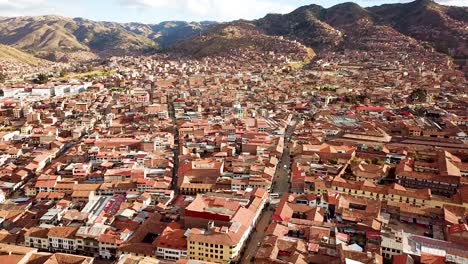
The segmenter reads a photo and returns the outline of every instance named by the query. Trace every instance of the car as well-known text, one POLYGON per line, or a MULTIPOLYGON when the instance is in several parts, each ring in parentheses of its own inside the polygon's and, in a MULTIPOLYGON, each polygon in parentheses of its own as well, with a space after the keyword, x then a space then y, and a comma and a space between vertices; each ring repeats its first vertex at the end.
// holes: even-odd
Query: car
POLYGON ((277 193, 271 193, 270 196, 270 198, 275 199, 277 199, 281 196, 277 193))

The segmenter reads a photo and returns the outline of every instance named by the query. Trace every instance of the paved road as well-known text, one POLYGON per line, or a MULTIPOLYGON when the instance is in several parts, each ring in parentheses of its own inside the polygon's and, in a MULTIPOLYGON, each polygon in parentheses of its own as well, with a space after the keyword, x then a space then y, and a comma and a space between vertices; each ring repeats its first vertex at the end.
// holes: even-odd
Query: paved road
MULTIPOLYGON (((284 150, 274 177, 275 184, 274 184, 272 192, 281 194, 289 192, 289 180, 290 158, 290 152, 288 146, 290 140, 293 132, 295 128, 296 122, 293 120, 291 125, 287 127, 285 134, 285 148, 284 150)), ((250 235, 250 239, 245 246, 245 250, 239 263, 243 264, 251 262, 252 257, 254 257, 259 247, 259 243, 264 239, 265 231, 268 226, 273 215, 274 211, 268 209, 263 212, 261 216, 254 232, 250 235)))
POLYGON ((179 152, 179 136, 176 117, 175 116, 175 112, 172 94, 169 94, 167 99, 168 103, 168 108, 169 116, 172 120, 173 124, 173 132, 175 144, 173 152, 174 152, 174 163, 172 179, 172 184, 171 182, 172 188, 176 194, 178 194, 178 190, 177 185, 178 177, 177 173, 179 165, 179 159, 178 161, 179 152))
POLYGON ((240 262, 238 262, 242 264, 251 262, 252 257, 254 257, 257 251, 259 243, 263 240, 265 233, 266 229, 268 226, 272 217, 273 213, 273 211, 269 210, 265 210, 267 211, 264 211, 260 218, 258 223, 246 246, 240 262))
POLYGON ((296 125, 296 121, 292 121, 291 125, 287 127, 285 134, 285 148, 277 168, 274 179, 275 183, 273 187, 273 193, 279 193, 280 195, 284 193, 289 192, 290 186, 289 180, 290 178, 290 166, 291 164, 290 159, 290 155, 289 144, 291 137, 296 125))

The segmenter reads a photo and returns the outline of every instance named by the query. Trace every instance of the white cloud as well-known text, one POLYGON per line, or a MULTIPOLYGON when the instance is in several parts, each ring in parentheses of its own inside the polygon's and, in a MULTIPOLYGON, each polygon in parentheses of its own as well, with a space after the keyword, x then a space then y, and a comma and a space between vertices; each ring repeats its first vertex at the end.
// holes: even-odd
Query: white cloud
POLYGON ((173 5, 174 1, 158 0, 121 0, 120 2, 128 6, 138 8, 164 8, 173 7, 173 5))
POLYGON ((48 1, 44 0, 0 0, 0 15, 13 16, 29 14, 36 11, 37 9, 41 9, 45 7, 48 1))
MULTIPOLYGON (((363 6, 372 6, 385 4, 400 3, 407 3, 415 1, 416 0, 352 0, 362 5, 363 6)), ((432 0, 438 3, 443 5, 462 6, 466 6, 468 5, 468 1, 466 0, 432 0)), ((347 0, 343 0, 339 1, 335 1, 334 4, 341 2, 345 2, 347 0)), ((321 2, 317 2, 318 5, 321 2)))
POLYGON ((269 0, 184 0, 120 0, 120 3, 133 8, 137 9, 141 11, 145 10, 149 11, 154 10, 161 12, 161 9, 165 9, 169 12, 183 15, 187 17, 198 19, 205 19, 221 21, 228 21, 242 18, 245 19, 252 19, 261 17, 268 13, 286 13, 296 9, 295 5, 279 3, 277 1, 269 0))
MULTIPOLYGON (((85 17, 96 20, 123 21, 128 22, 132 21, 152 23, 164 20, 205 20, 228 21, 239 19, 253 19, 262 17, 269 13, 287 13, 306 3, 316 3, 327 7, 347 0, 0 0, 0 16, 20 16, 53 14, 71 17, 85 17), (102 11, 103 7, 108 9, 102 11)), ((377 5, 385 3, 408 2, 413 0, 353 0, 364 6, 377 5)), ((434 0, 445 5, 456 5, 460 6, 467 5, 468 0, 434 0)))
MULTIPOLYGON (((51 15, 55 15, 73 18, 76 17, 84 17, 92 19, 90 11, 92 7, 83 5, 82 0, 77 1, 71 0, 0 0, 0 17, 34 16, 51 15)), ((95 19, 100 19, 96 15, 95 19)))
POLYGON ((468 4, 467 0, 436 0, 436 2, 437 2, 444 5, 461 6, 468 6, 468 4))
POLYGON ((17 9, 25 9, 29 7, 30 6, 36 6, 44 3, 46 1, 42 0, 0 0, 0 5, 2 8, 17 9))
POLYGON ((46 15, 50 15, 75 16, 79 14, 84 14, 83 7, 77 4, 78 1, 74 1, 48 0, 0 0, 0 16, 12 17, 17 16, 29 16, 46 15))
MULTIPOLYGON (((468 4, 467 0, 434 0, 436 3, 444 5, 461 6, 465 6, 468 4)), ((400 2, 404 3, 408 3, 413 1, 415 0, 400 0, 400 2)), ((385 3, 385 1, 382 1, 382 3, 385 3)))

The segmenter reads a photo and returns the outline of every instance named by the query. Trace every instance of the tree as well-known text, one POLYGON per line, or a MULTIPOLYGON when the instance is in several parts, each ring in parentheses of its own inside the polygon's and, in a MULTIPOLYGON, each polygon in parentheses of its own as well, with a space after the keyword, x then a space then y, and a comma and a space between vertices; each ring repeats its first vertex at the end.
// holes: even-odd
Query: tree
POLYGON ((379 165, 383 165, 384 163, 381 159, 375 158, 373 159, 372 160, 372 164, 379 165))
POLYGON ((345 102, 349 103, 354 104, 362 103, 366 97, 365 95, 358 95, 350 94, 345 96, 345 102))
POLYGON ((416 102, 426 102, 427 100, 427 91, 423 89, 419 88, 413 90, 410 96, 411 101, 416 102))
POLYGON ((360 161, 357 157, 353 157, 351 161, 351 164, 354 165, 361 163, 360 162, 360 161))
POLYGON ((62 69, 60 72, 60 77, 64 77, 68 74, 68 70, 66 69, 62 69))
POLYGON ((0 83, 4 83, 7 77, 7 76, 4 72, 0 72, 0 83))
POLYGON ((33 83, 38 84, 46 84, 48 81, 48 76, 46 74, 40 73, 42 74, 39 74, 37 78, 33 80, 33 83))

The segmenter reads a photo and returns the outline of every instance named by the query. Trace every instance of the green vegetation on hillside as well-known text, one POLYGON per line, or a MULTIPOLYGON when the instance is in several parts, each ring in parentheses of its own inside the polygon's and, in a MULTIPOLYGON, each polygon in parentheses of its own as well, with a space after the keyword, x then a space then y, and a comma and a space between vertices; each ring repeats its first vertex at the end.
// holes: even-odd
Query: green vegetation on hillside
POLYGON ((37 75, 39 76, 33 80, 33 83, 38 84, 46 84, 48 82, 49 78, 46 74, 41 73, 41 74, 37 75))

